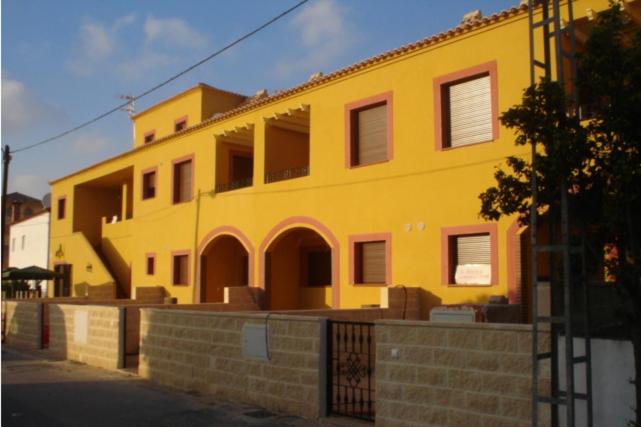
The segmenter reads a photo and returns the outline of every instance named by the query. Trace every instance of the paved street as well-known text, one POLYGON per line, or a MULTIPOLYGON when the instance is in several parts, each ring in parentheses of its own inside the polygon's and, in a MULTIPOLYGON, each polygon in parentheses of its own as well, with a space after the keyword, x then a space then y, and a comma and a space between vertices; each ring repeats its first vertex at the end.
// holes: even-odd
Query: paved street
POLYGON ((334 425, 335 420, 311 421, 269 413, 258 408, 229 402, 215 401, 209 398, 187 394, 151 383, 126 372, 112 372, 66 361, 54 361, 35 358, 10 350, 2 349, 2 427, 19 426, 45 426, 49 427, 76 426, 245 426, 306 426, 310 427, 334 425))

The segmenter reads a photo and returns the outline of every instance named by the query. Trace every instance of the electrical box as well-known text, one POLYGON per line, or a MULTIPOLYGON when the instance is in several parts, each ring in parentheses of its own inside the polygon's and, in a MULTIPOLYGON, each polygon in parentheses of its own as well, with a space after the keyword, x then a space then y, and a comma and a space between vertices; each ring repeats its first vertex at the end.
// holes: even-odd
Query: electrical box
POLYGON ((244 357, 265 361, 269 361, 268 350, 268 334, 267 325, 244 324, 242 332, 242 349, 244 357))

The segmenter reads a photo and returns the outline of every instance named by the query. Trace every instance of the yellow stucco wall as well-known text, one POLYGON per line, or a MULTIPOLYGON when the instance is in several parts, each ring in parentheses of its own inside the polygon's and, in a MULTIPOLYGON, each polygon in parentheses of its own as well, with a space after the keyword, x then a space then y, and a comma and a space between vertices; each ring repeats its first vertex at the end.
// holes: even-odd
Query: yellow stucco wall
MULTIPOLYGON (((438 77, 495 60, 497 65, 499 113, 519 102, 524 88, 529 84, 527 13, 520 14, 366 68, 277 101, 137 149, 52 183, 53 201, 62 194, 67 196, 67 219, 57 220, 54 212, 51 231, 52 252, 73 231, 71 217, 82 214, 72 201, 75 185, 133 165, 133 218, 126 222, 117 238, 110 230, 119 224, 106 224, 102 236, 109 238, 131 271, 132 287, 162 285, 183 304, 196 300, 198 248, 210 231, 223 227, 238 229, 248 238, 254 253, 250 282, 256 285, 263 283, 262 245, 274 227, 291 217, 307 217, 324 225, 323 229, 296 220, 282 228, 303 226, 318 230, 329 242, 335 237, 337 244, 340 308, 380 303, 380 286, 349 285, 349 236, 368 233, 391 233, 391 285, 421 286, 425 291, 424 301, 446 303, 483 302, 491 295, 507 295, 507 231, 514 219, 503 219, 498 224, 498 285, 487 287, 442 286, 441 281, 441 227, 481 224, 479 194, 493 184, 493 169, 509 155, 527 155, 528 148, 515 148, 512 133, 501 126, 498 139, 491 142, 443 151, 435 150, 435 121, 433 81, 438 77), (393 160, 378 164, 354 168, 345 168, 345 105, 391 90, 393 98, 393 160), (310 104, 310 176, 265 184, 265 118, 297 108, 302 104, 310 104), (248 124, 254 124, 254 186, 215 194, 216 135, 248 124), (171 201, 172 160, 194 154, 194 199, 174 206, 171 201), (171 286, 171 252, 190 251, 190 286, 171 286), (141 200, 141 171, 157 167, 156 198, 141 200), (145 273, 145 253, 156 253, 156 270, 153 276, 145 273)), ((136 119, 137 130, 141 135, 147 127, 157 129, 157 139, 176 117, 201 114, 201 102, 189 94, 136 119)), ((301 299, 307 305, 332 305, 331 288, 307 289, 301 299)), ((584 16, 586 8, 604 9, 607 2, 599 0, 575 1, 575 15, 584 16)))

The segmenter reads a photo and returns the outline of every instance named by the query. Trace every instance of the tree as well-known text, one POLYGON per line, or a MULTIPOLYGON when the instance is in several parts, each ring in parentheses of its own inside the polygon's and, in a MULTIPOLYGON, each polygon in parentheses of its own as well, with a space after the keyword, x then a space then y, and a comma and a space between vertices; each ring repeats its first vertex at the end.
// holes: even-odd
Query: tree
MULTIPOLYGON (((586 121, 567 114, 568 105, 564 91, 557 83, 544 80, 526 89, 521 104, 511 108, 500 116, 502 124, 516 131, 516 145, 537 144, 536 164, 538 193, 537 209, 551 218, 557 217, 561 187, 567 189, 569 213, 573 239, 580 239, 590 247, 596 262, 591 266, 600 265, 602 278, 605 270, 612 277, 619 296, 617 310, 627 328, 634 347, 637 425, 641 425, 641 30, 632 26, 616 2, 609 10, 600 14, 578 59, 579 67, 578 92, 590 114, 586 121), (609 254, 603 254, 603 247, 612 248, 609 254)), ((532 176, 532 159, 509 157, 504 168, 496 168, 496 185, 481 194, 481 217, 494 221, 505 215, 519 214, 523 223, 528 223, 528 213, 531 205, 530 180, 532 176)))

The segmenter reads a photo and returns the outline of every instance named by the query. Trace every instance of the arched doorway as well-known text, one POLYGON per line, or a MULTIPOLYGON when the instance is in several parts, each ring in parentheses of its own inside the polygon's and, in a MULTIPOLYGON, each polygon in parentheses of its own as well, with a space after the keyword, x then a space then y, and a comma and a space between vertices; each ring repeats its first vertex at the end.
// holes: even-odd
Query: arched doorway
POLYGON ((224 287, 247 286, 250 281, 249 256, 248 252, 239 239, 232 235, 222 234, 210 241, 201 253, 200 258, 200 303, 224 302, 224 287))
POLYGON ((320 234, 313 229, 302 227, 297 227, 286 230, 272 241, 266 249, 264 254, 265 258, 264 278, 266 297, 269 308, 273 310, 280 310, 326 308, 331 307, 333 277, 332 248, 320 234))

